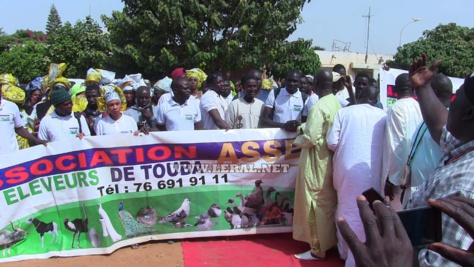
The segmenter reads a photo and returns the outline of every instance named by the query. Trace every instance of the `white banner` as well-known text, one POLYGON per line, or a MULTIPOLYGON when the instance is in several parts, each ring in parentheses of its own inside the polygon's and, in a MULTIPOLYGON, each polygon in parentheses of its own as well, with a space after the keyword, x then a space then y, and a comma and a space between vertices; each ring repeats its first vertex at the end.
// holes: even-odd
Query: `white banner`
POLYGON ((295 135, 276 129, 250 130, 169 132, 153 133, 147 136, 135 136, 127 135, 88 137, 84 139, 49 143, 47 147, 38 146, 0 157, 0 247, 1 251, 0 262, 56 256, 71 256, 110 253, 121 247, 145 241, 163 239, 262 233, 290 232, 292 223, 292 209, 299 151, 292 146, 295 135))

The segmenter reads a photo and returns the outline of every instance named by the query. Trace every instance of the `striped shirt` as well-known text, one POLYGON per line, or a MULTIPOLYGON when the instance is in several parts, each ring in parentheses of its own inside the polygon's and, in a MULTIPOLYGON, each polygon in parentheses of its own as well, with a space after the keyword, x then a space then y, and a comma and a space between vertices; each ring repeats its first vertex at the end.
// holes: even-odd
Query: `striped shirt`
MULTIPOLYGON (((419 190, 414 193, 408 206, 409 208, 426 207, 428 198, 438 199, 454 195, 474 199, 474 162, 472 159, 474 155, 474 140, 467 143, 463 144, 449 133, 444 127, 443 133, 441 137, 440 144, 443 151, 443 155, 437 167, 430 177, 421 185, 419 190)), ((467 250, 473 241, 469 234, 463 228, 447 215, 442 214, 442 242, 460 249, 467 250)), ((459 266, 434 252, 427 250, 423 250, 418 254, 420 266, 459 266)))

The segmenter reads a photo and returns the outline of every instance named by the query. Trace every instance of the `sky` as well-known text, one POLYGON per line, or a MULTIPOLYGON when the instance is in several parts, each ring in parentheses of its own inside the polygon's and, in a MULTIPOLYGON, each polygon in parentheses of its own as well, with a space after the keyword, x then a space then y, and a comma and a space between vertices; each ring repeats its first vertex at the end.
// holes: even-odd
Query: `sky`
MULTIPOLYGON (((470 0, 396 0, 341 0, 337 1, 321 0, 313 0, 305 5, 301 13, 304 23, 298 25, 297 30, 287 39, 291 41, 298 38, 313 39, 313 45, 322 47, 331 52, 334 42, 338 48, 348 47, 351 52, 365 53, 366 49, 367 19, 366 17, 371 9, 368 52, 378 54, 395 54, 400 41, 400 35, 402 30, 401 43, 403 44, 415 41, 421 37, 424 30, 430 30, 441 24, 453 22, 461 26, 474 28, 474 19, 472 19, 472 11, 474 7, 474 1, 470 0), (418 17, 420 21, 412 23, 413 19, 418 17)), ((56 7, 63 23, 68 21, 73 24, 89 15, 102 26, 100 15, 104 14, 110 16, 113 10, 121 11, 124 6, 121 0, 0 0, 0 2, 4 8, 0 20, 0 27, 8 34, 12 34, 19 29, 28 29, 36 31, 44 31, 52 3, 56 7)))

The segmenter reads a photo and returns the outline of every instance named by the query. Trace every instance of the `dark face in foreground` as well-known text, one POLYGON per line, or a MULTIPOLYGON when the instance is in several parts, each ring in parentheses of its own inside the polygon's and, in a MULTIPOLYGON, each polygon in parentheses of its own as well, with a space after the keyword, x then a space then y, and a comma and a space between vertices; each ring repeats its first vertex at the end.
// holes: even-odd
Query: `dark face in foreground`
POLYGON ((139 88, 136 93, 137 105, 139 107, 146 107, 150 104, 151 100, 151 94, 149 89, 141 89, 139 88))
POLYGON ((249 100, 254 98, 256 95, 258 91, 258 84, 257 80, 253 79, 249 79, 245 82, 244 86, 245 98, 249 100))
POLYGON ((32 91, 30 97, 30 105, 32 106, 39 102, 41 99, 41 93, 39 89, 35 89, 37 90, 32 91))
POLYGON ((107 104, 107 108, 110 115, 115 117, 119 115, 121 113, 120 108, 121 110, 121 104, 119 100, 115 99, 110 101, 107 104))
POLYGON ((97 105, 97 98, 98 98, 100 94, 98 90, 86 90, 85 94, 86 96, 87 102, 88 100, 88 105, 91 107, 96 107, 97 105))
POLYGON ((60 116, 66 116, 71 114, 72 112, 73 103, 72 100, 68 100, 64 102, 57 105, 55 109, 56 113, 60 116))
POLYGON ((184 102, 189 99, 189 98, 191 94, 191 86, 189 81, 184 79, 179 81, 176 86, 173 90, 174 96, 180 101, 184 102))
POLYGON ((473 108, 470 103, 466 96, 464 87, 462 87, 456 91, 456 96, 454 100, 450 105, 450 107, 448 115, 446 128, 453 136, 462 141, 464 136, 468 130, 469 131, 466 127, 466 122, 462 120, 466 115, 466 111, 473 108))
POLYGON ((223 89, 221 93, 221 94, 224 98, 229 96, 229 95, 231 92, 232 88, 230 84, 230 81, 229 80, 225 80, 223 83, 223 89))
POLYGON ((286 79, 286 88, 288 92, 292 94, 296 92, 297 91, 299 86, 300 86, 300 82, 301 76, 296 73, 292 72, 294 73, 289 73, 286 79))

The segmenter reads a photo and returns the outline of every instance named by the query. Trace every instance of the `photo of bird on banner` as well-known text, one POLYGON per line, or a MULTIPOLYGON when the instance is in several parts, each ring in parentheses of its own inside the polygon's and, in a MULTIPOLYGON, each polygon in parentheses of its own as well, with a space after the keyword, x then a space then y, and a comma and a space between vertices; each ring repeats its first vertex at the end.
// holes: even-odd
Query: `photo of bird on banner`
POLYGON ((74 242, 77 234, 77 238, 78 248, 81 248, 80 243, 80 238, 82 233, 83 233, 87 234, 89 230, 88 225, 88 220, 84 205, 83 203, 82 205, 83 212, 84 214, 83 218, 77 218, 71 221, 67 218, 64 219, 64 225, 66 229, 72 232, 73 232, 71 248, 74 248, 74 242))
POLYGON ((168 222, 172 223, 174 227, 178 228, 182 228, 192 226, 191 224, 187 224, 185 220, 189 215, 190 213, 190 205, 191 201, 190 200, 186 198, 184 200, 179 208, 173 212, 162 218, 159 222, 161 224, 168 222))
POLYGON ((23 240, 28 233, 20 228, 22 222, 18 221, 18 226, 19 227, 15 228, 12 222, 10 222, 11 227, 13 231, 7 230, 0 231, 0 245, 4 245, 3 254, 1 255, 5 256, 5 253, 8 247, 8 255, 10 255, 10 247, 23 240))
POLYGON ((134 237, 141 235, 153 233, 158 231, 157 229, 153 229, 144 225, 139 222, 132 216, 130 212, 124 209, 124 204, 122 200, 119 205, 119 217, 123 224, 127 238, 131 238, 134 237))
POLYGON ((212 227, 218 224, 216 221, 211 220, 211 218, 215 218, 220 216, 222 212, 221 208, 215 203, 213 203, 207 211, 200 215, 194 217, 199 220, 193 225, 196 226, 196 230, 201 231, 212 230, 212 227))

